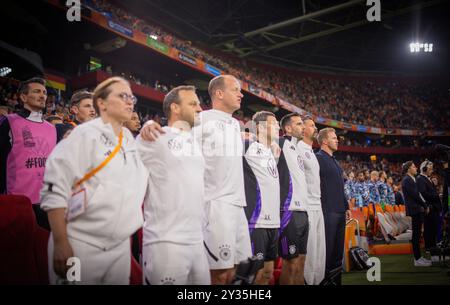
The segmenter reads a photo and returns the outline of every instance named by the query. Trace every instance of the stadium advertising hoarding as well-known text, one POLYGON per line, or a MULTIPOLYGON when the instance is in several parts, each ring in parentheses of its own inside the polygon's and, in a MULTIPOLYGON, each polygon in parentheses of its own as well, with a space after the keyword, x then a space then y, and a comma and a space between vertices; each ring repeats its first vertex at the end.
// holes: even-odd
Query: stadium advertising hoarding
POLYGON ((160 52, 167 55, 169 54, 169 47, 165 44, 158 41, 147 35, 147 45, 151 47, 151 48, 160 52))
POLYGON ((342 127, 345 129, 349 129, 349 130, 353 129, 353 125, 349 123, 344 123, 346 122, 342 123, 342 127))
POLYGON ((115 22, 109 18, 107 19, 107 23, 110 29, 112 29, 131 38, 133 37, 133 30, 126 27, 120 24, 115 22))
POLYGON ((178 58, 182 61, 191 65, 196 66, 197 66, 197 60, 181 52, 178 52, 178 58))
POLYGON ((403 135, 414 135, 414 131, 412 130, 407 130, 404 129, 400 130, 400 133, 403 135))
POLYGON ((327 119, 319 116, 316 116, 315 119, 317 123, 325 124, 326 121, 327 123, 327 119))
POLYGON ((206 63, 205 62, 205 67, 206 71, 210 73, 215 76, 221 75, 222 74, 221 70, 218 69, 206 63))
POLYGON ((342 123, 341 125, 338 121, 332 120, 330 122, 330 126, 335 127, 341 127, 342 123))
POLYGON ((260 93, 260 89, 259 89, 256 87, 250 84, 248 87, 249 91, 254 94, 257 95, 261 94, 260 93))
POLYGON ((386 134, 391 135, 396 133, 395 129, 386 129, 386 134))
POLYGON ((382 133, 381 128, 373 127, 370 128, 371 133, 380 134, 382 133))
POLYGON ((446 135, 446 132, 444 131, 434 131, 433 134, 435 136, 442 136, 446 135))
POLYGON ((357 125, 357 131, 363 132, 367 132, 368 131, 368 127, 363 125, 357 125))

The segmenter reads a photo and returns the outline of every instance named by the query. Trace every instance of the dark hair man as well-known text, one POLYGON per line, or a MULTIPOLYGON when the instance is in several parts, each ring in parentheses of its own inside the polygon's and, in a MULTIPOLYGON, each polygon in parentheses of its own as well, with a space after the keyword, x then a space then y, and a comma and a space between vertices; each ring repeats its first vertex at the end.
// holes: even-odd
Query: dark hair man
POLYGON ((416 181, 417 168, 412 161, 408 161, 403 164, 402 169, 405 174, 405 176, 402 181, 402 188, 406 209, 407 216, 411 216, 412 220, 412 241, 414 256, 414 265, 420 267, 430 267, 432 262, 422 257, 420 247, 420 240, 423 222, 425 213, 428 209, 425 201, 419 191, 416 181))
POLYGON ((81 91, 75 92, 72 96, 70 101, 71 105, 70 109, 73 115, 73 121, 69 122, 73 125, 76 126, 93 119, 96 117, 96 111, 93 104, 93 95, 90 91, 81 91))
POLYGON ((40 209, 40 191, 42 186, 46 160, 56 144, 56 130, 54 126, 43 119, 43 111, 45 107, 47 98, 47 92, 44 79, 36 77, 22 82, 19 88, 19 98, 24 108, 18 113, 0 117, 0 194, 19 194, 27 196, 30 199, 37 218, 38 224, 45 228, 49 229, 46 213, 40 209))
MULTIPOLYGON (((280 285, 289 284, 304 285, 305 281, 304 272, 307 250, 309 231, 307 184, 304 161, 297 144, 304 136, 304 124, 302 119, 298 113, 291 113, 281 118, 281 127, 284 133, 284 137, 280 141, 281 153, 278 164, 278 169, 280 177, 280 198, 281 222, 279 244, 279 253, 283 260, 282 269, 280 277, 280 285)), ((315 255, 315 251, 311 251, 311 255, 315 255)))
POLYGON ((274 262, 278 254, 278 233, 280 225, 280 191, 279 176, 277 168, 277 162, 279 151, 275 142, 278 139, 279 129, 278 121, 273 113, 266 111, 261 111, 254 114, 252 121, 255 125, 256 129, 256 142, 245 142, 245 152, 243 160, 245 193, 247 206, 245 208, 252 246, 253 255, 260 257, 264 260, 264 267, 256 273, 255 284, 262 285, 267 285, 272 277, 274 266, 274 262))

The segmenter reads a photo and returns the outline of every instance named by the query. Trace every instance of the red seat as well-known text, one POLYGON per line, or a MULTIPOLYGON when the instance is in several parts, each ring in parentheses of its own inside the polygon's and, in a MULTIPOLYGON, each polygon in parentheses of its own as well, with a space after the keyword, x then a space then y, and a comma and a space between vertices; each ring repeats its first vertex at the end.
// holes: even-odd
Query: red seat
POLYGON ((131 285, 142 285, 143 283, 143 274, 142 269, 140 265, 133 256, 132 258, 131 265, 130 284, 131 285))
POLYGON ((0 284, 48 284, 48 279, 47 244, 49 236, 49 232, 39 227, 37 224, 30 200, 27 197, 19 195, 0 195, 0 284))
MULTIPOLYGON (((0 284, 49 284, 48 271, 48 261, 47 248, 49 232, 38 226, 30 201, 27 197, 19 195, 0 195, 0 284)), ((130 285, 142 285, 142 269, 138 262, 132 256, 130 280, 130 285)))
POLYGON ((275 259, 274 269, 281 269, 282 267, 282 265, 283 261, 281 257, 277 257, 276 261, 275 259))
POLYGON ((281 274, 281 269, 275 269, 273 273, 273 275, 269 283, 269 285, 279 285, 279 281, 281 274))
POLYGON ((282 266, 282 262, 283 262, 281 257, 279 257, 275 260, 274 265, 274 270, 273 275, 269 283, 269 285, 277 285, 279 284, 279 280, 281 273, 282 266))
MULTIPOLYGON (((143 283, 143 273, 141 265, 138 262, 134 257, 132 254, 131 259, 132 259, 131 264, 130 285, 142 285, 143 283)), ((142 253, 142 247, 143 231, 141 227, 137 232, 138 237, 139 251, 139 257, 142 253)), ((131 240, 131 247, 133 247, 133 237, 131 240)))

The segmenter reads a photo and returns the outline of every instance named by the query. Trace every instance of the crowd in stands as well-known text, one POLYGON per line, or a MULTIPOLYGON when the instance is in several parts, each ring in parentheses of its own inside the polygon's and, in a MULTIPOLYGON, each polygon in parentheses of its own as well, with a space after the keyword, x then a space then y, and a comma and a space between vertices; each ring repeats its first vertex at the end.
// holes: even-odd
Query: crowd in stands
POLYGON ((425 137, 409 136, 402 136, 376 135, 369 135, 362 133, 356 133, 343 130, 339 132, 339 138, 341 145, 356 147, 376 147, 397 148, 404 147, 419 148, 423 149, 432 147, 440 141, 441 139, 425 137))
POLYGON ((159 27, 136 17, 124 10, 114 6, 104 0, 85 0, 86 5, 129 27, 155 37, 168 45, 219 68, 277 96, 313 114, 345 122, 376 127, 412 129, 446 129, 450 124, 450 106, 448 90, 435 89, 431 84, 414 85, 400 81, 386 80, 382 81, 356 80, 349 80, 321 77, 302 76, 297 73, 287 73, 278 71, 240 59, 221 56, 217 54, 212 55, 189 42, 178 38, 159 27))
POLYGON ((266 90, 291 102, 297 106, 314 114, 339 121, 376 127, 415 129, 441 129, 449 125, 450 104, 448 92, 440 92, 428 87, 416 87, 412 85, 406 85, 399 82, 387 81, 376 83, 368 80, 348 81, 340 79, 326 79, 307 77, 291 74, 274 72, 270 73, 262 73, 261 69, 253 68, 254 74, 266 78, 265 82, 261 83, 266 90))
MULTIPOLYGON (((368 135, 363 133, 351 132, 344 130, 338 130, 338 133, 340 145, 355 147, 386 147, 391 148, 410 147, 419 148, 430 147, 436 142, 431 138, 424 138, 409 136, 398 136, 368 135)), ((146 86, 166 94, 174 85, 169 83, 160 81, 161 76, 151 74, 142 76, 132 72, 121 69, 113 69, 108 65, 105 70, 112 75, 119 75, 132 82, 146 86)), ((0 78, 0 108, 3 114, 10 113, 16 111, 19 107, 17 90, 18 82, 7 78, 0 78)), ((58 116, 63 120, 67 120, 70 116, 70 110, 69 99, 62 93, 58 93, 54 90, 49 90, 47 102, 47 116, 54 115, 58 116)), ((148 109, 138 106, 143 104, 138 102, 137 110, 140 120, 144 122, 151 120, 164 124, 166 120, 161 110, 155 109, 148 109)), ((250 120, 250 115, 242 110, 238 110, 233 116, 244 124, 250 120)), ((197 91, 203 109, 208 109, 210 102, 206 92, 197 91)))
MULTIPOLYGON (((337 157, 340 159, 341 165, 347 175, 352 171, 355 175, 359 171, 383 171, 397 183, 401 180, 401 162, 390 162, 383 158, 378 161, 370 161, 367 155, 361 156, 353 154, 342 154, 337 157)), ((50 121, 57 122, 61 122, 69 121, 72 116, 70 109, 69 99, 60 94, 56 94, 49 90, 45 117, 50 121)), ((0 78, 0 115, 16 112, 20 109, 17 92, 18 82, 7 78, 0 78)), ((401 147, 404 137, 390 137, 391 139, 386 141, 383 137, 379 140, 375 140, 370 142, 364 141, 364 136, 357 133, 351 133, 345 132, 340 138, 340 143, 344 145, 364 147, 379 146, 385 147, 388 142, 396 143, 398 147, 401 147)), ((138 107, 136 110, 142 124, 149 120, 153 120, 162 125, 166 124, 166 119, 163 113, 156 109, 145 112, 138 107)), ((250 117, 241 110, 235 113, 234 117, 244 123, 249 121, 250 117)), ((417 146, 419 140, 410 136, 417 146)), ((155 81, 153 88, 158 88, 158 81, 155 81)), ((127 77, 127 74, 123 73, 121 75, 127 77)))

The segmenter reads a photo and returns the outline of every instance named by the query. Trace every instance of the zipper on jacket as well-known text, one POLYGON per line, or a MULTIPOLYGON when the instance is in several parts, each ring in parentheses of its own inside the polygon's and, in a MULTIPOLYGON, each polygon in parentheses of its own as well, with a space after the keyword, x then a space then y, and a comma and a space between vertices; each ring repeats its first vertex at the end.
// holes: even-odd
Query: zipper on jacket
POLYGON ((125 150, 122 148, 121 149, 123 153, 124 159, 124 163, 126 164, 127 163, 126 154, 125 150))

